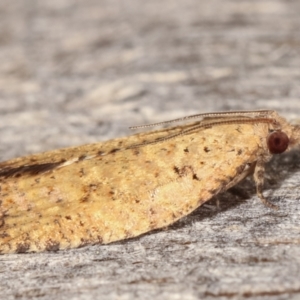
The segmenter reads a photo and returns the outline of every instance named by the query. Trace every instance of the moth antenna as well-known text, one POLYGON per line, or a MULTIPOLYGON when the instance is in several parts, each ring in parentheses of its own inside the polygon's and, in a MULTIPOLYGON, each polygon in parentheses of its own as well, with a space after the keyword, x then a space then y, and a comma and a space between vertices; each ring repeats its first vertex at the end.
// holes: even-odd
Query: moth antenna
POLYGON ((164 125, 169 124, 176 123, 188 120, 211 118, 224 118, 236 116, 243 117, 247 117, 251 118, 258 117, 266 117, 275 111, 269 110, 254 110, 252 111, 237 111, 223 112, 205 113, 192 115, 165 121, 154 123, 141 125, 131 126, 130 125, 129 129, 138 129, 147 128, 164 125))
POLYGON ((200 122, 199 124, 175 134, 164 137, 159 138, 153 141, 145 142, 146 143, 137 144, 127 147, 127 149, 137 148, 141 146, 147 146, 145 145, 155 144, 160 142, 169 140, 177 137, 183 135, 191 133, 202 128, 210 128, 210 127, 223 125, 238 124, 260 123, 267 123, 275 125, 279 125, 275 119, 268 118, 264 117, 266 118, 253 118, 245 119, 241 118, 230 120, 223 120, 207 123, 202 123, 200 122))

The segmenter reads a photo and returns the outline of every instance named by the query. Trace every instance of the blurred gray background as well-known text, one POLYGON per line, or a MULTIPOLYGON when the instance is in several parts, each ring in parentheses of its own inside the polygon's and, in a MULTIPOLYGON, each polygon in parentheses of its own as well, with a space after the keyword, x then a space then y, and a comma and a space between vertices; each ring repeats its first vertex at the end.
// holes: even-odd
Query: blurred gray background
MULTIPOLYGON (((285 0, 271 1, 216 0, 208 1, 186 0, 143 1, 133 0, 54 0, 50 1, 26 0, 14 1, 0 0, 0 148, 1 160, 46 150, 98 141, 130 134, 128 126, 157 122, 200 112, 233 110, 274 109, 289 119, 297 119, 300 115, 300 1, 285 0)), ((300 299, 300 205, 300 153, 292 152, 275 158, 267 169, 265 194, 281 208, 276 212, 264 207, 255 195, 253 181, 249 179, 205 205, 167 230, 157 231, 135 239, 104 246, 98 245, 56 253, 9 255, 0 256, 0 291, 2 299, 155 299, 291 299, 300 299), (220 200, 220 209, 216 211, 216 200, 220 200)))

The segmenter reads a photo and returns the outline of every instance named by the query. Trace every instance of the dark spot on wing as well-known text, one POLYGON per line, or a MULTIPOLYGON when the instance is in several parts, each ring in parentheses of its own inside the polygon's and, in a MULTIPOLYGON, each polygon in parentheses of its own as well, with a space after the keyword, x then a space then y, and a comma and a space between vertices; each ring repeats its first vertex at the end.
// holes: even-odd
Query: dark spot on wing
POLYGON ((149 211, 151 215, 155 215, 156 213, 156 211, 152 208, 151 207, 149 211))
POLYGON ((115 148, 110 151, 109 150, 109 154, 113 154, 121 150, 120 148, 115 148))
POLYGON ((89 239, 85 238, 81 238, 80 240, 81 242, 79 246, 80 247, 86 246, 87 245, 91 243, 91 241, 89 239))
POLYGON ((78 161, 80 161, 84 160, 87 156, 84 154, 80 156, 79 155, 78 161))
POLYGON ((60 246, 60 243, 55 241, 49 240, 46 242, 46 246, 45 249, 48 251, 58 251, 60 246))
POLYGON ((183 177, 188 175, 191 174, 194 180, 200 180, 197 176, 197 175, 194 170, 192 166, 186 165, 188 166, 184 166, 180 168, 176 166, 173 167, 174 172, 180 176, 178 177, 183 177))
POLYGON ((13 177, 19 177, 26 174, 29 175, 35 175, 47 172, 53 170, 65 162, 65 160, 61 160, 63 161, 52 163, 46 163, 40 164, 28 165, 16 167, 12 167, 12 168, 8 166, 6 168, 5 166, 1 169, 0 170, 0 177, 6 177, 4 178, 13 177))
POLYGON ((180 175, 180 169, 176 166, 174 166, 173 169, 176 174, 180 175))
POLYGON ((87 195, 83 197, 79 200, 81 203, 88 202, 89 198, 87 195))
POLYGON ((193 175, 193 180, 197 180, 200 181, 200 180, 195 172, 193 175))
POLYGON ((30 247, 30 244, 28 243, 19 243, 18 245, 17 243, 16 253, 24 253, 28 251, 30 247))
POLYGON ((211 151, 210 150, 208 147, 204 147, 204 150, 206 153, 211 151))
POLYGON ((133 154, 137 156, 141 153, 140 152, 138 149, 133 149, 133 154))

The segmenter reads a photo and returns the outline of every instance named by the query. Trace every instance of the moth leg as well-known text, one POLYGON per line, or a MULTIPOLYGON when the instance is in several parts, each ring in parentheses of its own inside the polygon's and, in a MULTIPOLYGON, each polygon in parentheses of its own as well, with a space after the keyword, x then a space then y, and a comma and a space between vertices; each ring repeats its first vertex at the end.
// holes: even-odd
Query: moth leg
MULTIPOLYGON (((241 181, 251 174, 253 174, 255 168, 256 162, 252 162, 249 167, 245 169, 239 174, 222 189, 222 191, 225 191, 229 189, 234 186, 241 181)), ((216 199, 216 203, 217 209, 220 209, 220 201, 217 197, 216 199)))
POLYGON ((259 159, 256 163, 254 171, 254 179, 256 186, 256 191, 259 198, 260 198, 264 205, 270 208, 277 210, 278 208, 279 207, 275 205, 268 201, 263 195, 264 176, 265 170, 265 165, 264 161, 260 160, 259 159))
POLYGON ((234 186, 241 181, 251 174, 253 174, 255 169, 256 163, 257 162, 252 162, 249 167, 243 170, 242 173, 238 174, 235 178, 226 185, 224 190, 227 190, 234 186))

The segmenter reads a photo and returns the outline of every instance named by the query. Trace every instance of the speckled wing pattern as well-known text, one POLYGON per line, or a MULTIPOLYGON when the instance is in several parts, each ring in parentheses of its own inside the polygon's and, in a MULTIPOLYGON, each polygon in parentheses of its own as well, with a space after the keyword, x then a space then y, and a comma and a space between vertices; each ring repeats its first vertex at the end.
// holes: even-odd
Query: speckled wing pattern
MULTIPOLYGON (((187 130, 195 125, 185 125, 131 136, 100 143, 52 151, 0 163, 0 253, 15 253, 67 249, 95 243, 108 243, 136 236, 155 229, 164 227, 187 215, 213 196, 220 192, 250 164, 257 160, 257 153, 264 150, 265 137, 270 124, 227 124, 203 127, 196 130, 187 130)), ((205 120, 200 123, 205 124, 205 120)))

